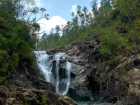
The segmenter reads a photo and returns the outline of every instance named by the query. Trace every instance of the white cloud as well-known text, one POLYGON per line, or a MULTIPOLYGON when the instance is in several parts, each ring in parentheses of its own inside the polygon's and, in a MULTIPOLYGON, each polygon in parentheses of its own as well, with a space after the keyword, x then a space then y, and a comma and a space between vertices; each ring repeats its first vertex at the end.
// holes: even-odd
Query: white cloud
POLYGON ((70 11, 74 12, 76 15, 77 9, 76 11, 77 5, 73 5, 71 10, 70 11))
POLYGON ((40 7, 45 5, 45 3, 41 3, 41 0, 35 0, 37 8, 38 7, 40 7))
POLYGON ((41 27, 41 31, 45 31, 45 32, 49 33, 51 29, 56 27, 56 25, 61 25, 59 26, 64 25, 68 24, 67 23, 66 20, 59 16, 55 16, 51 18, 52 19, 47 20, 44 18, 36 23, 39 23, 41 27))
POLYGON ((98 11, 101 6, 101 4, 100 2, 97 6, 97 9, 98 11))
POLYGON ((38 7, 44 6, 46 4, 41 2, 43 0, 36 0, 32 2, 29 0, 25 0, 27 1, 21 1, 21 4, 24 4, 26 8, 33 8, 37 6, 38 7))

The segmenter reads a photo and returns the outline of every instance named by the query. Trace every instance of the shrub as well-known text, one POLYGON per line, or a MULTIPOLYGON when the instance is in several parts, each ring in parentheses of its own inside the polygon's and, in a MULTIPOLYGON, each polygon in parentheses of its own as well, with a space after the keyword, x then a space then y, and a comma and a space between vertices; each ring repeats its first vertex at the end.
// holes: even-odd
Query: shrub
POLYGON ((126 37, 121 36, 116 30, 115 32, 112 28, 108 30, 105 30, 107 31, 103 34, 105 35, 100 36, 99 41, 100 39, 101 48, 99 50, 103 56, 109 57, 110 56, 116 52, 120 47, 121 49, 121 45, 122 46, 128 41, 124 38, 126 37))

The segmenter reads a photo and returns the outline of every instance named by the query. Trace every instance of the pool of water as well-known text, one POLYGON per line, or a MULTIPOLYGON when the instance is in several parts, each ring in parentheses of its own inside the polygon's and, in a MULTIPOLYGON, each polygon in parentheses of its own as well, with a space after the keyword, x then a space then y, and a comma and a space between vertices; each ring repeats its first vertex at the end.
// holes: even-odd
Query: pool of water
POLYGON ((77 101, 78 105, 94 105, 96 102, 97 101, 77 101))
POLYGON ((110 103, 104 103, 106 102, 102 103, 98 103, 97 101, 78 101, 78 103, 77 101, 78 105, 114 105, 110 103))

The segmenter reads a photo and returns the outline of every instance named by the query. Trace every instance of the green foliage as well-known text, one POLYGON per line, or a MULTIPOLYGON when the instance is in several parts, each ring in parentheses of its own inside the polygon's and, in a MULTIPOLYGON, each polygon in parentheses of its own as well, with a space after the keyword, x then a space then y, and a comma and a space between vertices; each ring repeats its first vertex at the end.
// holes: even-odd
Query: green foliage
POLYGON ((108 61, 108 65, 113 66, 117 66, 118 64, 118 63, 115 58, 115 56, 111 56, 109 60, 108 61))
POLYGON ((2 81, 6 81, 7 77, 8 76, 3 76, 5 77, 0 77, 0 84, 4 82, 2 81))
POLYGON ((22 101, 20 101, 19 104, 22 105, 31 105, 28 103, 26 103, 22 101))
MULTIPOLYGON (((5 81, 7 77, 9 77, 13 70, 18 64, 20 60, 24 61, 24 64, 29 65, 33 65, 35 61, 33 58, 32 53, 32 51, 35 47, 35 45, 38 39, 37 40, 37 36, 36 32, 40 30, 40 28, 39 24, 36 23, 35 19, 31 20, 28 18, 26 17, 28 17, 30 13, 35 14, 39 12, 39 10, 38 8, 37 7, 33 8, 26 8, 26 3, 29 5, 34 2, 31 0, 27 2, 26 0, 24 2, 24 3, 19 0, 0 0, 0 84, 4 82, 5 81)), ((42 8, 40 11, 42 11, 42 13, 47 10, 42 8)))
POLYGON ((47 100, 46 99, 42 99, 42 101, 41 105, 46 105, 47 104, 47 100))
POLYGON ((101 44, 101 48, 99 50, 103 56, 109 56, 116 52, 120 47, 121 49, 121 45, 122 46, 128 41, 124 38, 126 37, 124 37, 119 34, 118 35, 118 31, 117 33, 116 31, 112 29, 108 29, 108 31, 107 29, 103 36, 102 35, 99 39, 101 43, 99 44, 101 44))

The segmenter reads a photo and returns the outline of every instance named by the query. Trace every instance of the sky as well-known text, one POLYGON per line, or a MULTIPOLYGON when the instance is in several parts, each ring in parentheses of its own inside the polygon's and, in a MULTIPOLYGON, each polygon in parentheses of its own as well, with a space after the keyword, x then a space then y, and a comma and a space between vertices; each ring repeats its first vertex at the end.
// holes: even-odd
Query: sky
POLYGON ((41 31, 46 31, 48 34, 53 27, 54 29, 56 25, 66 25, 67 21, 71 21, 71 17, 72 18, 70 14, 71 14, 71 13, 76 11, 76 7, 79 5, 83 7, 85 6, 89 9, 87 10, 91 10, 91 6, 90 4, 92 0, 36 0, 36 6, 40 8, 45 8, 47 10, 46 13, 49 14, 49 20, 43 19, 39 20, 38 23, 39 23, 41 27, 41 31))
POLYGON ((86 6, 89 10, 91 9, 90 2, 93 0, 36 0, 36 6, 40 8, 45 8, 47 10, 46 13, 49 14, 49 20, 43 19, 39 20, 38 23, 40 23, 41 29, 41 31, 47 31, 45 32, 49 33, 51 29, 55 27, 57 25, 66 25, 67 21, 70 21, 71 19, 71 15, 70 15, 72 12, 73 10, 73 12, 77 10, 76 9, 77 5, 79 5, 83 7, 86 6))

